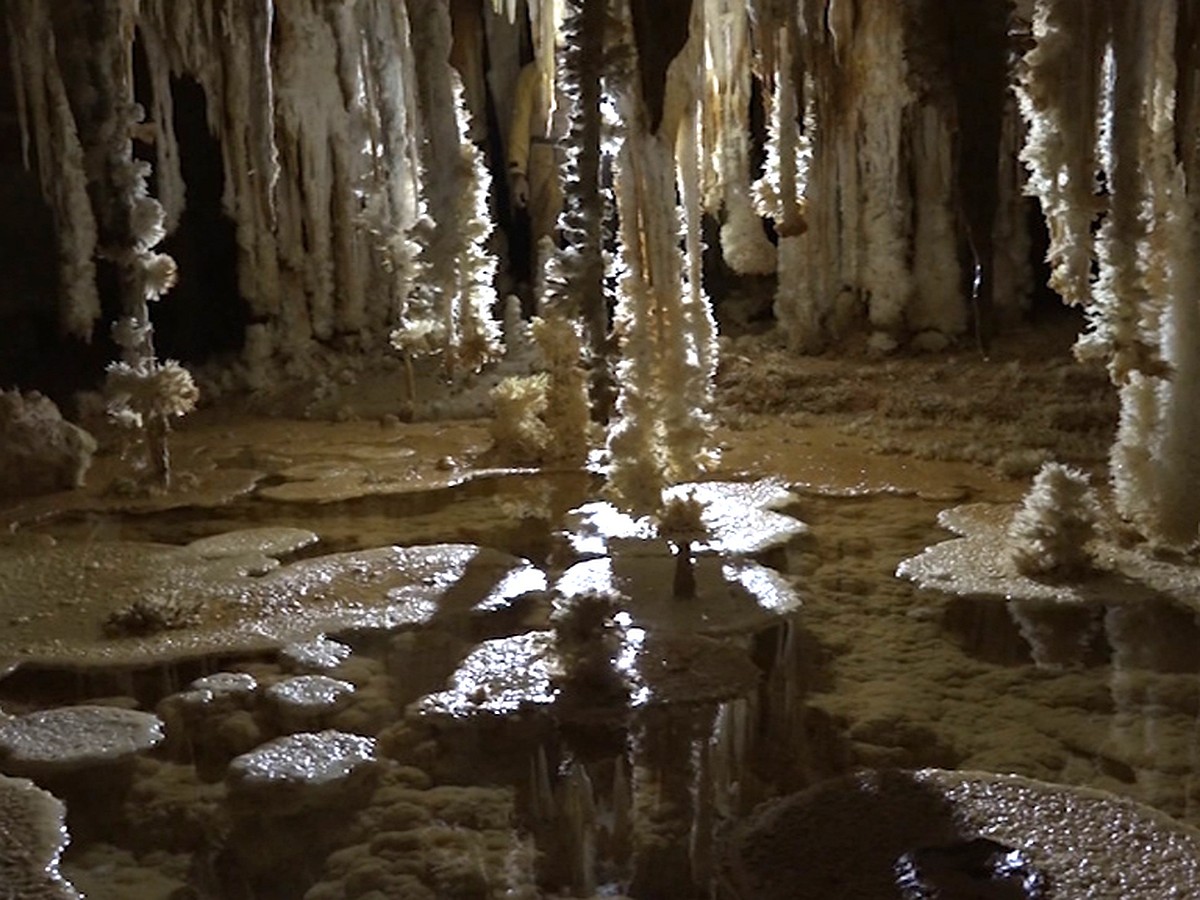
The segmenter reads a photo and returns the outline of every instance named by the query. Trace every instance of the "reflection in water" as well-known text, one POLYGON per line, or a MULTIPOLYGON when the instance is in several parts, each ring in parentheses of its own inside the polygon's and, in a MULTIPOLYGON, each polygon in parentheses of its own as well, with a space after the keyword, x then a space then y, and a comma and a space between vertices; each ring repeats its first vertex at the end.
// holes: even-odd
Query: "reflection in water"
POLYGON ((1169 597, 1140 598, 1133 602, 1061 603, 1036 600, 1001 600, 954 596, 947 601, 942 617, 942 625, 968 654, 995 664, 1017 666, 1032 663, 1045 668, 1092 668, 1109 666, 1162 673, 1200 673, 1200 655, 1194 651, 1200 644, 1200 622, 1195 611, 1169 597))
MULTIPOLYGON (((810 534, 791 533, 784 572, 754 560, 697 552, 697 598, 682 602, 671 589, 675 563, 666 544, 630 535, 610 546, 577 544, 559 531, 568 512, 585 510, 590 480, 522 476, 459 485, 435 500, 425 495, 289 507, 322 541, 254 583, 269 586, 310 573, 309 593, 354 608, 353 628, 324 628, 284 651, 236 652, 136 670, 20 670, 0 684, 0 702, 8 712, 93 700, 155 711, 167 725, 164 744, 132 767, 121 803, 78 805, 67 816, 75 838, 65 868, 99 900, 129 900, 94 872, 152 873, 172 890, 192 890, 205 900, 342 900, 349 884, 387 896, 469 897, 509 883, 520 900, 557 893, 673 898, 701 896, 722 879, 723 828, 746 818, 758 804, 866 765, 967 765, 1122 788, 1184 817, 1195 813, 1197 626, 1188 610, 1165 603, 1116 604, 1094 611, 1043 604, 949 600, 939 606, 891 577, 897 561, 932 539, 936 506, 911 496, 804 499, 817 521, 810 534), (335 813, 270 800, 231 809, 239 758, 301 729, 373 737, 375 760, 335 813), (616 701, 564 676, 553 620, 564 598, 590 590, 616 592, 615 641, 594 644, 629 698, 616 701), (454 565, 435 566, 404 583, 364 547, 465 540, 516 550, 535 564, 513 566, 506 557, 451 551, 454 565), (343 573, 320 562, 334 550, 347 554, 343 573)), ((246 501, 235 511, 189 512, 114 526, 122 535, 187 540, 210 536, 237 518, 273 526, 272 513, 246 501)), ((894 889, 894 861, 916 850, 954 845, 954 833, 896 842, 879 871, 894 889)), ((930 878, 931 856, 915 861, 930 878)))
POLYGON ((1044 900, 1048 897, 1047 880, 1022 851, 985 838, 975 838, 956 844, 918 849, 904 853, 895 863, 896 881, 904 900, 1029 900, 1044 900))
POLYGON ((1165 602, 1159 605, 1134 605, 1110 607, 1105 616, 1105 630, 1114 653, 1109 683, 1115 713, 1111 721, 1107 750, 1116 757, 1129 761, 1131 776, 1139 796, 1171 814, 1183 816, 1193 812, 1197 748, 1196 722, 1200 722, 1200 655, 1195 652, 1200 643, 1200 633, 1195 612, 1165 602), (1180 772, 1164 760, 1182 760, 1188 764, 1184 790, 1180 797, 1180 772))

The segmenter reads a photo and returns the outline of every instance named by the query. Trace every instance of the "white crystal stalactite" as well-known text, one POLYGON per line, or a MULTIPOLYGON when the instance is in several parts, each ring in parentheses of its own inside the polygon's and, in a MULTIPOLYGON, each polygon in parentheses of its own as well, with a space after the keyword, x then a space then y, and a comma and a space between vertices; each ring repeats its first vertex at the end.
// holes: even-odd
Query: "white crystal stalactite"
POLYGON ((1069 303, 1086 303, 1089 298, 1093 249, 1092 228, 1099 210, 1096 192, 1098 121, 1100 109, 1102 44, 1098 43, 1096 24, 1107 4, 1093 4, 1076 0, 1038 0, 1032 22, 1036 44, 1024 60, 1024 74, 1017 88, 1022 112, 1028 123, 1028 135, 1021 156, 1029 170, 1028 190, 1040 200, 1051 234, 1047 258, 1052 268, 1050 285, 1069 303))
POLYGON ((1118 512, 1148 537, 1177 544, 1194 542, 1200 523, 1200 412, 1191 394, 1200 377, 1200 314, 1196 299, 1200 284, 1194 261, 1200 248, 1196 219, 1196 200, 1183 171, 1196 152, 1195 131, 1177 129, 1177 5, 1169 0, 1088 4, 1063 0, 1040 0, 1034 10, 1035 47, 1027 54, 1021 101, 1029 135, 1023 155, 1031 169, 1030 186, 1041 202, 1051 230, 1052 285, 1069 301, 1087 305, 1088 329, 1077 347, 1078 355, 1103 359, 1119 392, 1121 408, 1117 437, 1110 455, 1110 474, 1118 512), (1103 171, 1107 194, 1098 197, 1095 171, 1103 171), (1091 228, 1102 208, 1106 214, 1093 242, 1091 228))
POLYGON ((660 507, 662 488, 668 483, 693 477, 710 457, 712 384, 715 361, 715 326, 700 284, 700 168, 697 140, 702 58, 700 38, 703 8, 694 10, 691 40, 669 67, 662 122, 657 133, 648 133, 635 78, 625 85, 620 100, 625 133, 618 160, 617 198, 620 223, 621 272, 616 328, 624 337, 617 380, 621 387, 617 402, 618 416, 610 429, 609 448, 614 462, 609 476, 614 492, 626 507, 649 513, 660 507), (680 253, 680 230, 684 231, 684 253, 680 253))
POLYGON ((749 10, 745 4, 734 0, 707 0, 704 4, 705 57, 708 64, 707 114, 717 123, 707 132, 712 144, 705 149, 715 160, 715 193, 709 204, 714 206, 718 197, 724 210, 724 222, 721 228, 721 249, 727 263, 739 274, 768 274, 774 272, 776 260, 775 248, 766 237, 752 198, 749 155, 749 115, 752 54, 750 45, 749 10))

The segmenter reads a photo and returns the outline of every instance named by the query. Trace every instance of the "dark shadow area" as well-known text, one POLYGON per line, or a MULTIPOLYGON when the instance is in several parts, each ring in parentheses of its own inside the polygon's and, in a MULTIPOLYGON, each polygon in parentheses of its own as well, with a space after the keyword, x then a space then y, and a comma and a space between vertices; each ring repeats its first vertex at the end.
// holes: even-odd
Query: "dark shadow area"
POLYGON ((878 900, 901 897, 895 866, 904 855, 923 848, 957 843, 962 840, 954 809, 940 792, 914 779, 908 772, 878 769, 823 783, 765 808, 733 839, 729 863, 740 897, 791 897, 797 900, 878 900))
POLYGON ((178 140, 182 173, 187 191, 187 203, 177 230, 158 248, 175 258, 180 276, 175 288, 151 308, 159 357, 201 364, 216 356, 240 351, 250 316, 247 302, 239 295, 237 279, 238 263, 235 225, 223 211, 224 175, 220 144, 208 129, 205 94, 199 84, 188 78, 172 79, 176 135, 178 140))

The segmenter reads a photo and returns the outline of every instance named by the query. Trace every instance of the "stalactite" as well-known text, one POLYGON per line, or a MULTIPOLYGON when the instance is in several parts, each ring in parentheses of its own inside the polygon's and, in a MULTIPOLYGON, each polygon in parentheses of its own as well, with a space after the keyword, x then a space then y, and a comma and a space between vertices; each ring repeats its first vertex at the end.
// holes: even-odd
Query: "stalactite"
MULTIPOLYGON (((616 329, 622 336, 622 360, 618 367, 618 417, 610 429, 608 445, 613 461, 609 485, 623 505, 641 512, 653 512, 661 503, 661 489, 666 483, 692 477, 705 465, 711 441, 711 374, 715 359, 712 320, 699 286, 699 165, 693 148, 697 111, 702 27, 694 27, 688 46, 672 61, 667 75, 662 120, 657 132, 649 133, 646 108, 634 78, 626 77, 619 84, 618 104, 625 131, 617 166, 617 190, 620 219, 621 263, 616 329), (676 193, 681 189, 690 209, 685 213, 690 235, 684 242, 694 252, 690 258, 681 255, 678 247, 681 218, 676 193), (691 171, 677 170, 677 148, 691 171), (686 271, 693 272, 689 284, 685 285, 686 271)), ((692 22, 699 26, 705 10, 697 4, 692 22)), ((618 21, 628 30, 628 15, 618 21)))
POLYGON ((1026 172, 1018 157, 1024 144, 1024 129, 1016 97, 1011 92, 1006 101, 999 148, 998 199, 994 231, 994 265, 995 283, 994 298, 998 324, 1002 326, 1016 322, 1029 311, 1033 291, 1032 244, 1028 218, 1032 201, 1026 194, 1026 172))
POLYGON ((1139 245, 1148 237, 1141 213, 1147 190, 1153 190, 1141 170, 1140 148, 1147 124, 1142 107, 1154 73, 1144 57, 1146 24, 1133 6, 1114 2, 1112 44, 1105 67, 1108 83, 1102 134, 1102 159, 1110 189, 1109 209, 1097 241, 1099 269, 1089 310, 1089 333, 1079 342, 1078 353, 1107 360, 1112 381, 1120 386, 1122 401, 1121 418, 1111 460, 1117 506, 1122 513, 1148 530, 1153 528, 1155 493, 1154 438, 1159 425, 1155 378, 1163 373, 1154 343, 1160 311, 1150 307, 1161 302, 1161 296, 1151 296, 1139 262, 1139 245))
POLYGON ((861 176, 861 217, 858 224, 865 241, 860 284, 868 299, 868 315, 877 336, 886 335, 885 342, 902 327, 906 307, 913 292, 912 271, 908 263, 908 192, 903 185, 900 166, 904 110, 912 98, 907 88, 907 71, 904 59, 904 33, 900 9, 894 4, 864 4, 856 31, 857 69, 851 76, 860 86, 859 124, 861 139, 857 152, 861 176))
POLYGON ((543 302, 583 320, 591 358, 593 419, 607 421, 612 391, 607 355, 608 331, 608 301, 604 277, 604 254, 606 197, 601 185, 601 148, 603 124, 601 106, 602 79, 605 60, 605 38, 608 14, 605 0, 568 0, 560 62, 561 98, 570 105, 569 130, 565 140, 564 208, 560 218, 562 245, 548 262, 545 280, 548 296, 543 302))
POLYGON ((447 367, 453 372, 462 367, 473 370, 499 354, 499 324, 492 315, 494 261, 483 246, 489 230, 487 198, 490 179, 480 154, 467 137, 467 122, 455 76, 448 62, 451 38, 449 13, 444 5, 434 0, 418 0, 409 7, 420 108, 424 125, 421 155, 428 215, 433 226, 425 236, 424 256, 428 283, 421 288, 428 293, 430 306, 438 312, 447 367))
POLYGON ((156 353, 149 307, 173 287, 177 273, 174 259, 154 249, 166 236, 166 214, 161 204, 149 193, 150 164, 134 158, 133 136, 142 126, 143 108, 134 101, 133 45, 138 4, 124 0, 104 0, 81 7, 62 7, 63 18, 56 23, 55 43, 64 50, 63 69, 77 94, 75 105, 90 200, 98 230, 100 252, 111 263, 116 275, 121 314, 112 331, 123 357, 108 367, 105 389, 111 414, 117 421, 142 431, 147 457, 143 462, 156 486, 165 489, 170 483, 168 436, 172 419, 193 409, 198 393, 188 371, 174 361, 159 362, 156 353))
POLYGON ((807 233, 781 236, 779 285, 775 312, 787 331, 790 346, 803 353, 818 352, 846 335, 866 314, 876 331, 873 341, 878 349, 890 349, 904 332, 907 307, 913 293, 908 175, 901 167, 906 106, 912 101, 905 58, 905 31, 902 11, 893 4, 862 4, 811 0, 798 8, 797 54, 803 74, 803 132, 812 149, 803 202, 807 233))
POLYGON ((1113 29, 1114 88, 1108 153, 1112 211, 1102 233, 1101 273, 1092 320, 1094 335, 1108 349, 1110 372, 1121 387, 1122 415, 1111 463, 1119 511, 1151 536, 1183 545, 1195 541, 1200 521, 1196 498, 1200 477, 1200 412, 1188 394, 1200 375, 1197 293, 1200 283, 1193 261, 1199 249, 1195 208, 1177 156, 1174 120, 1177 73, 1174 53, 1176 6, 1168 0, 1155 0, 1141 5, 1114 2, 1113 29))
POLYGON ((192 78, 204 89, 209 127, 221 144, 224 180, 223 208, 235 224, 238 250, 238 289, 257 317, 278 317, 285 301, 289 307, 279 329, 281 342, 290 335, 293 348, 308 337, 287 325, 303 316, 303 296, 282 298, 275 192, 279 171, 275 134, 271 36, 274 11, 273 0, 253 0, 230 7, 207 0, 183 3, 167 0, 141 0, 140 24, 152 74, 154 120, 159 133, 157 163, 168 188, 163 197, 170 223, 179 216, 184 198, 181 177, 169 150, 175 143, 168 79, 161 72, 192 78))
POLYGON ((913 269, 915 289, 905 312, 906 323, 926 344, 925 349, 940 349, 949 338, 963 333, 967 326, 967 307, 963 299, 961 267, 958 258, 958 225, 954 192, 955 170, 952 125, 943 109, 934 103, 913 110, 914 122, 911 129, 915 218, 913 269))
MULTIPOLYGON (((496 122, 511 124, 515 87, 521 67, 521 27, 515 20, 515 0, 513 0, 513 16, 504 7, 504 0, 497 0, 493 5, 485 7, 484 25, 488 63, 487 81, 495 109, 496 122)), ((497 136, 500 143, 500 157, 508 160, 507 127, 501 127, 497 136)))
POLYGON ((802 212, 802 198, 806 190, 811 158, 811 148, 806 134, 801 132, 799 103, 800 99, 796 78, 804 75, 796 68, 794 47, 798 39, 795 17, 782 9, 769 18, 760 18, 757 23, 758 44, 766 48, 761 53, 760 69, 764 74, 763 96, 768 128, 764 175, 753 185, 758 214, 774 220, 776 230, 781 238, 798 235, 806 229, 802 212))
POLYGON ((1195 299, 1200 283, 1193 262, 1200 248, 1196 218, 1197 199, 1184 173, 1195 152, 1195 137, 1180 141, 1176 120, 1179 85, 1195 77, 1191 69, 1181 76, 1177 54, 1178 5, 1172 0, 1110 0, 1106 4, 1073 5, 1061 0, 1044 0, 1035 10, 1035 36, 1040 42, 1028 55, 1023 112, 1030 117, 1030 144, 1024 155, 1033 162, 1034 180, 1052 231, 1052 244, 1069 232, 1061 223, 1090 224, 1097 202, 1091 191, 1091 139, 1095 126, 1075 112, 1094 96, 1092 82, 1084 78, 1059 84, 1060 68, 1047 62, 1088 47, 1095 58, 1081 61, 1084 71, 1100 73, 1103 95, 1098 161, 1105 175, 1107 210, 1094 246, 1098 273, 1093 281, 1083 275, 1092 265, 1091 257, 1051 260, 1058 268, 1056 286, 1087 302, 1088 329, 1076 348, 1078 355, 1103 359, 1121 396, 1121 416, 1109 464, 1117 510, 1150 539, 1185 545, 1196 540, 1200 514, 1196 493, 1200 480, 1200 414, 1189 394, 1200 375, 1200 316, 1195 299), (1074 172, 1088 172, 1088 190, 1063 191, 1074 172), (1063 158, 1064 147, 1085 158, 1063 158), (1058 173, 1047 191, 1046 172, 1058 173))
POLYGON ((350 138, 351 125, 337 78, 339 55, 337 37, 322 11, 307 0, 284 0, 280 5, 275 59, 277 135, 281 167, 279 210, 280 247, 286 265, 300 276, 303 293, 308 299, 308 322, 315 337, 328 340, 335 332, 335 273, 334 196, 339 174, 344 184, 349 174, 337 134, 350 138))
MULTIPOLYGON (((668 75, 663 124, 675 137, 676 170, 684 248, 682 294, 670 321, 677 333, 667 338, 675 353, 666 376, 675 387, 667 389, 665 424, 668 434, 668 471, 677 480, 687 479, 707 467, 715 452, 712 446, 714 386, 717 365, 716 326, 703 281, 702 205, 700 153, 704 63, 704 44, 698 37, 692 37, 671 64, 668 75)), ((690 29, 692 35, 703 34, 706 12, 702 3, 693 5, 690 29)))
MULTIPOLYGON (((670 272, 655 272, 648 242, 655 228, 675 234, 662 220, 661 204, 669 203, 673 212, 673 155, 660 138, 640 132, 635 124, 626 136, 618 156, 618 208, 620 212, 621 270, 615 328, 622 335, 621 360, 617 366, 617 418, 610 427, 608 443, 613 462, 609 478, 610 486, 626 507, 642 512, 657 510, 667 478, 660 431, 660 373, 657 290, 666 290, 670 272)), ((678 273, 678 262, 672 266, 670 257, 665 262, 678 273)))
MULTIPOLYGON (((1189 3, 1176 12, 1175 87, 1174 103, 1168 106, 1159 94, 1154 121, 1160 160, 1169 160, 1169 149, 1177 147, 1177 161, 1167 176, 1163 223, 1167 230, 1164 252, 1171 281, 1171 296, 1164 314, 1162 352, 1173 378, 1160 394, 1163 422, 1161 453, 1163 461, 1159 490, 1163 502, 1160 514, 1162 531, 1173 539, 1196 538, 1200 520, 1200 407, 1193 392, 1200 383, 1200 246, 1200 131, 1196 130, 1200 114, 1198 87, 1200 83, 1200 55, 1196 51, 1198 10, 1189 3)), ((1166 55, 1171 52, 1168 34, 1163 33, 1156 45, 1159 69, 1167 67, 1166 55)), ((1165 32, 1165 15, 1158 25, 1165 32)))
MULTIPOLYGON (((237 225, 239 288, 262 323, 246 346, 250 369, 264 366, 273 352, 294 360, 302 373, 313 337, 324 342, 339 334, 356 335, 367 341, 399 322, 407 345, 471 339, 471 365, 494 350, 495 335, 478 312, 490 299, 489 257, 481 252, 481 193, 487 193, 486 174, 460 134, 448 63, 450 35, 443 7, 420 0, 364 0, 332 5, 305 0, 262 0, 231 6, 208 0, 185 4, 146 0, 142 6, 147 50, 155 73, 166 59, 173 73, 194 78, 205 90, 210 126, 222 145, 225 174, 225 208, 237 225), (434 286, 422 296, 412 298, 415 281, 426 270, 434 286), (435 307, 440 320, 434 336, 428 326, 435 307), (427 241, 425 259, 418 260, 416 241, 427 241)), ((163 118, 170 114, 169 95, 156 90, 155 107, 163 118)))
POLYGON ((98 239, 96 221, 88 195, 83 149, 63 78, 60 57, 51 19, 51 6, 41 0, 12 0, 7 5, 7 24, 25 164, 29 165, 32 150, 41 192, 52 212, 57 234, 59 269, 58 321, 63 333, 89 342, 95 322, 101 316, 94 260, 98 239))
POLYGON ((363 75, 367 107, 370 112, 368 128, 373 179, 381 188, 366 195, 362 223, 376 237, 383 266, 393 276, 385 285, 388 303, 377 311, 380 325, 419 319, 409 308, 415 285, 420 248, 411 236, 420 218, 420 195, 419 122, 416 115, 415 74, 406 3, 373 0, 361 8, 366 57, 363 75))
POLYGON ((741 0, 704 0, 708 87, 706 115, 713 124, 705 130, 706 151, 715 161, 714 180, 709 189, 708 205, 711 212, 718 213, 718 200, 725 213, 721 231, 721 249, 727 263, 739 274, 769 274, 775 270, 775 249, 767 239, 752 201, 749 150, 749 112, 752 51, 749 30, 749 9, 741 0))
MULTIPOLYGON (((645 158, 642 147, 653 139, 646 135, 638 102, 632 32, 627 0, 612 0, 614 30, 613 45, 623 50, 608 78, 624 127, 616 162, 616 194, 620 225, 615 274, 618 280, 618 298, 613 327, 621 339, 621 358, 616 367, 616 379, 620 387, 616 405, 616 417, 609 427, 608 447, 614 463, 608 479, 612 488, 628 507, 651 512, 659 505, 665 480, 655 432, 655 335, 648 327, 653 315, 653 299, 642 237, 642 221, 645 158)), ((657 154, 656 160, 661 166, 664 153, 657 154)))
POLYGON ((1047 258, 1051 265, 1051 285, 1069 304, 1085 303, 1089 297, 1093 251, 1092 228, 1100 208, 1096 195, 1096 157, 1097 123, 1100 111, 1101 67, 1108 4, 1082 0, 1042 0, 1036 6, 1033 21, 1034 48, 1024 57, 1019 99, 1030 130, 1021 157, 1030 170, 1029 189, 1040 200, 1051 232, 1047 258))
POLYGON ((176 230, 186 205, 186 187, 182 174, 179 143, 173 125, 175 117, 174 100, 171 88, 171 65, 160 34, 155 29, 140 29, 140 40, 145 53, 150 84, 151 104, 148 117, 154 136, 155 174, 158 198, 164 209, 166 231, 169 235, 176 230))
POLYGON ((957 0, 933 5, 934 14, 945 20, 949 47, 946 57, 946 76, 949 81, 956 125, 953 182, 957 210, 970 254, 970 280, 965 292, 970 302, 977 349, 987 353, 996 329, 995 300, 995 227, 999 201, 999 156, 1003 125, 1005 100, 1009 92, 1010 68, 1008 49, 1012 0, 975 0, 966 3, 957 0))
MULTIPOLYGON (((802 353, 813 353, 821 351, 836 328, 832 321, 841 281, 838 254, 841 217, 836 178, 839 158, 825 146, 836 141, 836 125, 829 116, 821 128, 817 126, 818 91, 808 75, 808 103, 803 116, 803 139, 809 147, 808 169, 803 184, 804 228, 779 235, 775 313, 792 349, 802 353)), ((819 48, 810 44, 810 52, 819 48)))

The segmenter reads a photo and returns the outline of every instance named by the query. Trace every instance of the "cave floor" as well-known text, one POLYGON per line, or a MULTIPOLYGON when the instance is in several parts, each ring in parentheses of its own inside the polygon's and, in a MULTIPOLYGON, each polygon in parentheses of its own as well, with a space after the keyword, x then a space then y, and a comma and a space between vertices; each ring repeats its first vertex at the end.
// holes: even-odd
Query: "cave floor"
MULTIPOLYGON (((193 678, 219 671, 250 672, 264 687, 316 669, 355 685, 356 700, 309 721, 378 737, 381 753, 424 771, 429 783, 513 788, 506 815, 539 853, 539 889, 593 881, 623 884, 631 897, 698 896, 696 860, 638 846, 641 825, 622 838, 612 807, 623 790, 634 822, 654 817, 649 796, 658 790, 690 824, 676 841, 694 840, 700 813, 677 804, 711 805, 715 819, 735 819, 759 802, 860 767, 936 767, 1006 773, 1114 791, 1200 826, 1200 661, 1194 597, 1164 602, 1142 625, 1139 638, 1166 649, 1158 656, 1122 647, 1095 616, 1036 618, 1000 600, 924 591, 895 575, 900 562, 949 537, 936 518, 949 505, 1017 502, 1042 461, 1052 458, 1088 469, 1099 487, 1117 412, 1104 374, 1083 369, 1070 358, 1068 324, 1009 335, 985 357, 974 349, 934 356, 795 359, 764 337, 741 337, 725 345, 719 387, 721 464, 711 477, 731 481, 775 478, 792 492, 782 511, 808 527, 756 559, 789 583, 802 605, 748 631, 704 636, 753 660, 758 683, 652 707, 636 715, 511 713, 418 723, 422 697, 436 692, 481 643, 545 629, 551 608, 544 595, 487 609, 328 629, 354 651, 349 661, 308 669, 282 657, 272 636, 259 631, 238 646, 122 657, 122 638, 104 637, 96 618, 66 610, 52 625, 70 641, 108 644, 103 659, 53 651, 53 635, 29 648, 6 639, 0 709, 11 715, 75 702, 158 709, 193 678), (546 822, 569 823, 573 763, 587 764, 602 827, 592 876, 572 868, 579 850, 546 822), (672 798, 667 769, 688 769, 691 788, 672 798), (1061 650, 1049 665, 1037 650, 1049 632, 1061 650), (678 891, 654 885, 653 867, 670 870, 678 891), (697 764, 694 751, 707 733, 710 749, 697 764), (728 750, 734 719, 746 733, 728 750)), ((238 529, 299 529, 316 533, 317 544, 287 553, 299 562, 393 546, 476 545, 524 560, 553 576, 577 561, 565 536, 572 509, 597 498, 601 480, 595 474, 506 468, 492 456, 485 422, 400 423, 387 415, 388 383, 365 384, 356 417, 344 422, 254 418, 229 407, 198 413, 173 436, 176 489, 154 499, 113 488, 121 460, 103 456, 84 490, 0 506, 4 553, 79 547, 100 558, 122 546, 181 545, 238 529)), ((294 729, 276 709, 234 739, 232 724, 212 724, 225 738, 197 730, 190 749, 173 739, 133 769, 132 788, 68 808, 73 839, 62 868, 92 898, 300 897, 368 896, 330 887, 347 869, 318 861, 357 840, 353 827, 314 838, 314 814, 255 812, 272 837, 251 834, 249 813, 225 808, 222 755, 294 729), (299 870, 282 846, 291 841, 314 857, 299 870), (289 865, 294 882, 270 888, 289 865)), ((476 896, 438 884, 436 872, 415 878, 437 897, 476 896)), ((436 815, 464 833, 485 826, 439 807, 436 815)), ((679 665, 703 683, 704 653, 679 665)))

